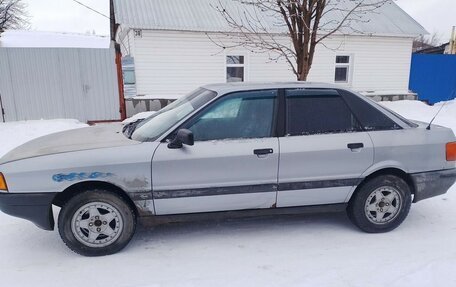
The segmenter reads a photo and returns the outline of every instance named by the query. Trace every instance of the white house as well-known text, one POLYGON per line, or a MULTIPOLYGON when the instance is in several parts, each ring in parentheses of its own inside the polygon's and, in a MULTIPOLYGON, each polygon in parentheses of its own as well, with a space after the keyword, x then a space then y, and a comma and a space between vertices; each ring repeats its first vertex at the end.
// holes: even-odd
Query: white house
MULTIPOLYGON (((231 30, 225 20, 214 8, 219 0, 138 0, 134 1, 112 0, 111 5, 113 35, 121 47, 123 56, 134 58, 134 68, 127 72, 128 82, 136 85, 136 97, 157 98, 175 98, 203 84, 236 80, 249 81, 288 81, 297 79, 285 61, 271 62, 270 57, 267 53, 253 53, 241 48, 223 50, 212 42, 210 37, 221 37, 222 33, 231 30)), ((342 84, 359 91, 401 94, 408 93, 409 74, 413 39, 427 31, 392 1, 370 15, 365 15, 370 19, 355 24, 358 34, 336 34, 317 47, 315 58, 308 80, 342 84)), ((243 9, 237 1, 223 0, 231 9, 243 9)))

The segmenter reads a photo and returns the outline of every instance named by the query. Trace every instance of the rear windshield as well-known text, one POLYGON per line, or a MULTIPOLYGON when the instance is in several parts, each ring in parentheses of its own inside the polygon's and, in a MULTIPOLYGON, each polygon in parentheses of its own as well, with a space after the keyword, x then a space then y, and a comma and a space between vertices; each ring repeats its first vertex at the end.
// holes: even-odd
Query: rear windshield
POLYGON ((412 120, 407 119, 399 114, 391 110, 390 109, 376 103, 374 103, 378 106, 382 109, 383 109, 392 114, 410 127, 415 128, 419 126, 411 121, 412 120))
POLYGON ((397 118, 410 127, 414 128, 418 127, 418 125, 409 120, 397 113, 382 105, 381 105, 374 101, 366 97, 364 97, 368 100, 381 110, 383 110, 388 113, 392 114, 393 116, 397 118))
POLYGON ((400 115, 379 104, 370 98, 358 93, 355 93, 344 90, 339 90, 339 92, 346 100, 348 104, 362 122, 363 125, 369 129, 370 126, 374 130, 400 129, 402 128, 399 124, 405 125, 414 128, 419 126, 400 115))

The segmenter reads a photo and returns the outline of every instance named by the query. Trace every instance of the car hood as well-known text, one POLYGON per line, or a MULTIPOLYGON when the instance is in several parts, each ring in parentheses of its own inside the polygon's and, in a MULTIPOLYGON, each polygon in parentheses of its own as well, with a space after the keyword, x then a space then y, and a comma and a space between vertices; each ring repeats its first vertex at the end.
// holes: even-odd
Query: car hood
POLYGON ((0 164, 28 158, 54 154, 77 151, 112 147, 139 144, 140 142, 129 139, 122 134, 122 124, 114 123, 116 124, 108 124, 92 127, 80 128, 56 133, 37 138, 26 143, 12 150, 0 159, 0 164))

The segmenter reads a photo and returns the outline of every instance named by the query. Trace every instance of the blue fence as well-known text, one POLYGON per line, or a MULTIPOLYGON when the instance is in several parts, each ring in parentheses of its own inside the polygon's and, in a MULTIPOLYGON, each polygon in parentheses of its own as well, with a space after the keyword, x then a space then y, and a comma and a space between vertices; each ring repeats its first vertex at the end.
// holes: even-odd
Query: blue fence
POLYGON ((417 54, 413 54, 412 59, 409 89, 418 94, 419 99, 430 103, 431 104, 455 98, 456 84, 456 55, 451 55, 417 54))

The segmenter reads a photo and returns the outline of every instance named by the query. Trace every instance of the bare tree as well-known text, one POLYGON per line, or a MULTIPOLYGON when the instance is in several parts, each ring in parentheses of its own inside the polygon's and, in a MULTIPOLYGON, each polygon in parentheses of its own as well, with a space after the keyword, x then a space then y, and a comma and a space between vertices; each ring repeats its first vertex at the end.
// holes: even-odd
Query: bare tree
POLYGON ((391 0, 233 0, 229 1, 223 0, 218 0, 218 4, 214 8, 224 17, 231 30, 221 34, 225 37, 219 37, 215 34, 206 34, 214 43, 223 48, 232 48, 242 46, 253 52, 272 52, 271 60, 277 60, 282 57, 287 61, 298 80, 306 80, 313 63, 316 48, 318 44, 325 45, 324 40, 338 32, 344 34, 363 33, 357 29, 356 22, 370 22, 369 16, 391 0), (230 41, 224 42, 227 36, 230 41), (237 1, 238 6, 232 4, 237 1))
POLYGON ((418 51, 424 49, 431 48, 439 46, 442 42, 442 34, 437 32, 435 32, 429 35, 422 35, 414 40, 413 45, 413 52, 418 51))
POLYGON ((20 0, 0 0, 0 33, 8 29, 23 29, 29 27, 29 20, 28 15, 25 9, 26 5, 20 0))

